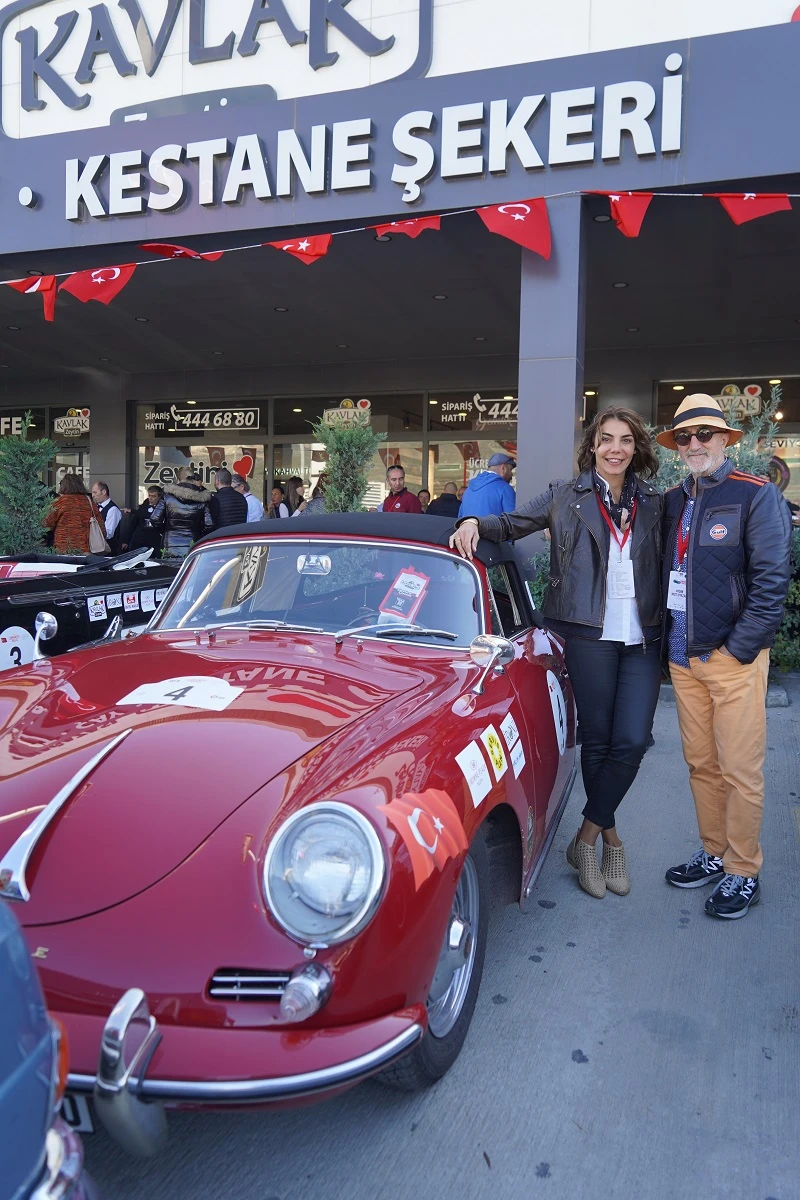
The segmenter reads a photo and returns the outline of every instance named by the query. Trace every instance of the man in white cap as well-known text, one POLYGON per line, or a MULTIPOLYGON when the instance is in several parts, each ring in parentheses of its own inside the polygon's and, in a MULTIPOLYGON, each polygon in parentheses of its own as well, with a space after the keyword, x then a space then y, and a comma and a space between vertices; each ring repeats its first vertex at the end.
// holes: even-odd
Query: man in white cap
POLYGON ((787 506, 773 483, 737 469, 724 451, 743 435, 728 425, 719 403, 710 395, 694 394, 682 400, 670 428, 656 436, 660 444, 677 451, 690 472, 682 484, 666 492, 664 515, 664 561, 665 635, 661 642, 668 653, 682 739, 702 844, 686 863, 667 870, 666 880, 681 889, 717 884, 704 906, 708 915, 728 919, 740 918, 759 900, 762 853, 759 841, 764 799, 763 763, 766 749, 765 701, 770 649, 781 621, 790 577, 789 557, 790 527, 787 506))

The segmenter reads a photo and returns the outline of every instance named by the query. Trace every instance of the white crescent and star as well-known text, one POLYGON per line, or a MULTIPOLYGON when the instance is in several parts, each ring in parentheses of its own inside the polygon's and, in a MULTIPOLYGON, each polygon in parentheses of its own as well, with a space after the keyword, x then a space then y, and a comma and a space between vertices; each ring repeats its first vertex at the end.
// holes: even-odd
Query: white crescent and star
POLYGON ((506 204, 498 206, 498 212, 504 215, 511 213, 513 221, 524 221, 531 212, 531 208, 527 204, 521 203, 516 203, 512 204, 506 204), (516 209, 524 211, 521 212, 511 212, 516 209))
POLYGON ((433 819, 433 825, 437 832, 436 836, 432 844, 428 844, 424 839, 418 827, 418 823, 425 810, 421 808, 417 807, 408 819, 408 823, 413 836, 420 846, 427 850, 430 854, 434 854, 438 845, 439 835, 445 829, 438 817, 433 819))
POLYGON ((296 249, 302 252, 307 252, 310 248, 311 244, 308 239, 305 239, 297 244, 293 243, 285 244, 283 247, 284 251, 290 251, 296 249))
POLYGON ((92 281, 97 284, 101 284, 114 281, 121 275, 121 270, 117 267, 104 268, 93 271, 91 274, 92 281), (108 271, 113 272, 107 276, 104 273, 108 271))

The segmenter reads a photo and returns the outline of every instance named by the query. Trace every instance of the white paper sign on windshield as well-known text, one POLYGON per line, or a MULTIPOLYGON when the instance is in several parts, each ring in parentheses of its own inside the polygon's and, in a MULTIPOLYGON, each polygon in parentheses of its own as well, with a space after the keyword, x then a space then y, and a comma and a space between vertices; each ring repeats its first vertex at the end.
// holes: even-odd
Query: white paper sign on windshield
POLYGON ((118 701, 117 705, 142 705, 146 704, 204 709, 210 711, 221 711, 228 707, 243 691, 243 687, 234 687, 225 680, 202 676, 178 677, 141 685, 118 701))

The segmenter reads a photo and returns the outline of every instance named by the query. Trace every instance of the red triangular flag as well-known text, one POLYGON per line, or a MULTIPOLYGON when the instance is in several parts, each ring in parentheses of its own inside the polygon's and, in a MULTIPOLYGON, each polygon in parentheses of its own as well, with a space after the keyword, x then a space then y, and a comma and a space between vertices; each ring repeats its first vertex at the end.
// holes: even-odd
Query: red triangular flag
POLYGON ((107 267, 73 273, 59 286, 59 291, 65 290, 84 303, 94 299, 107 305, 127 285, 136 268, 136 264, 126 264, 121 266, 107 267))
POLYGON ((37 293, 42 294, 45 320, 50 322, 54 321, 54 316, 56 293, 56 276, 49 275, 9 282, 8 286, 24 294, 37 293))
POLYGON ((611 215, 618 228, 626 237, 633 238, 638 236, 645 216, 653 197, 652 193, 638 193, 629 192, 616 194, 606 193, 609 199, 611 215))
POLYGON ((551 237, 546 202, 542 197, 476 209, 479 216, 490 231, 505 237, 538 254, 548 260, 551 252, 551 237))
POLYGON ((292 255, 309 266, 327 254, 332 238, 331 234, 316 235, 306 236, 294 241, 286 242, 269 242, 262 245, 273 247, 292 255))
POLYGON ((401 221, 368 227, 376 232, 378 237, 388 234, 404 234, 412 238, 416 238, 426 229, 440 230, 440 215, 401 221))
POLYGON ((215 262, 223 256, 224 251, 202 253, 190 248, 168 243, 148 243, 140 245, 142 249, 166 258, 178 258, 183 257, 215 262))
POLYGON ((787 194, 725 193, 714 193, 710 194, 719 199, 722 206, 737 226, 754 219, 782 211, 791 211, 791 205, 787 194))

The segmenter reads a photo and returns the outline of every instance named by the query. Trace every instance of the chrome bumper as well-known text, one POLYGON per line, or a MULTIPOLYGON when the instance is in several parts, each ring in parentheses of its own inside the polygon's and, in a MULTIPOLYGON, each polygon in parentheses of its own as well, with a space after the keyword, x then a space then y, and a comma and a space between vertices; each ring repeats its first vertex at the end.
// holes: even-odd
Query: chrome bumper
POLYGON ((60 1118, 55 1120, 47 1134, 45 1152, 46 1157, 45 1175, 31 1195, 30 1200, 72 1200, 72 1198, 87 1197, 95 1192, 84 1190, 89 1184, 83 1173, 83 1151, 80 1139, 60 1118))
POLYGON ((160 1037, 156 1020, 150 1016, 145 995, 140 989, 131 989, 121 999, 108 1019, 103 1033, 98 1076, 70 1074, 67 1089, 78 1092, 92 1092, 98 1116, 114 1139, 130 1153, 140 1156, 150 1156, 159 1150, 166 1140, 164 1104, 209 1105, 218 1106, 288 1101, 349 1086, 389 1066, 415 1046, 425 1033, 423 1025, 415 1023, 383 1045, 359 1057, 318 1070, 272 1078, 219 1081, 174 1080, 147 1078, 147 1066, 160 1037), (129 1064, 125 1063, 124 1044, 129 1030, 135 1022, 146 1025, 146 1034, 129 1064))

